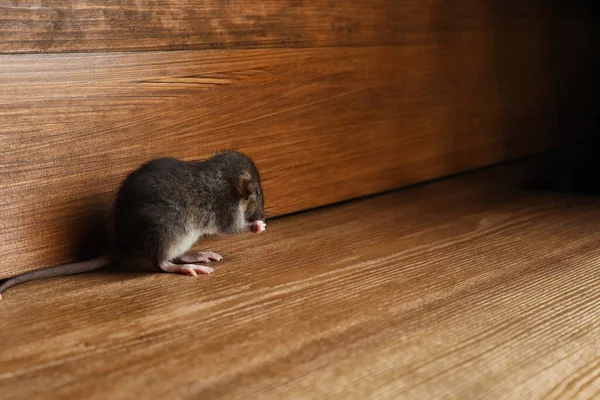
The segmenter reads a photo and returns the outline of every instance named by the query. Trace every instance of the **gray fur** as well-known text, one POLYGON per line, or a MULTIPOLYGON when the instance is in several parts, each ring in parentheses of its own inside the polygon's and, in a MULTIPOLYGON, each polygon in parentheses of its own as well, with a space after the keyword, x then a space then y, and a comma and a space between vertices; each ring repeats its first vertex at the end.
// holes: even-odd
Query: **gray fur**
POLYGON ((253 220, 264 221, 264 202, 259 173, 251 159, 239 152, 228 151, 219 153, 204 161, 183 161, 172 158, 155 159, 143 165, 127 177, 122 184, 117 197, 114 213, 115 231, 115 250, 113 255, 73 264, 67 264, 29 272, 1 281, 0 293, 17 284, 29 281, 85 272, 105 267, 112 261, 138 259, 142 265, 149 265, 158 270, 165 262, 172 261, 183 255, 197 239, 205 235, 250 232, 253 220))
POLYGON ((149 257, 157 266, 161 261, 179 256, 171 253, 170 249, 195 231, 201 236, 208 234, 231 234, 249 231, 251 222, 256 219, 264 220, 263 200, 259 173, 252 161, 241 153, 228 151, 220 153, 203 162, 190 162, 169 158, 155 159, 145 164, 126 178, 117 197, 115 210, 116 248, 117 255, 149 257), (258 193, 246 200, 238 191, 236 185, 245 173, 250 174, 250 185, 257 188, 258 193), (253 213, 244 216, 245 224, 241 226, 237 217, 241 205, 255 201, 259 204, 253 213))

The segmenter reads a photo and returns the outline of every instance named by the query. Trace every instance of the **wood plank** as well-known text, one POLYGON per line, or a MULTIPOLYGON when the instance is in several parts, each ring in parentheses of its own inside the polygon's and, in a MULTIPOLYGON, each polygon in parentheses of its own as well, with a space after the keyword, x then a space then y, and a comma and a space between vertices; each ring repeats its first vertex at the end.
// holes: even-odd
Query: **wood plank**
MULTIPOLYGON (((0 57, 0 148, 0 199, 2 207, 0 222, 0 277, 86 256, 80 252, 87 242, 98 242, 95 222, 106 223, 116 187, 126 174, 151 157, 166 156, 197 160, 225 148, 236 148, 254 157, 263 175, 267 206, 274 216, 376 192, 508 159, 514 155, 539 151, 549 146, 542 139, 525 147, 503 148, 508 136, 502 129, 492 50, 487 45, 490 38, 475 35, 448 40, 446 47, 427 45, 397 47, 229 51, 111 54, 24 55, 0 57)), ((535 104, 543 111, 544 99, 535 104)))
MULTIPOLYGON (((308 398, 312 399, 557 398, 595 398, 600 390, 598 352, 600 301, 598 265, 600 261, 598 199, 512 189, 498 174, 488 172, 274 221, 265 234, 207 241, 204 248, 221 251, 226 257, 213 276, 196 279, 177 276, 97 273, 28 284, 9 290, 0 304, 2 319, 0 326, 0 386, 5 399, 127 399, 308 398)), ((522 170, 508 170, 509 181, 522 176, 522 170)))
MULTIPOLYGON (((485 0, 467 2, 439 0, 363 0, 347 1, 311 0, 267 0, 261 1, 239 0, 170 0, 161 2, 133 0, 82 1, 54 0, 33 4, 27 0, 8 0, 0 4, 0 53, 19 53, 154 50, 182 50, 228 48, 342 46, 437 42, 440 34, 459 31, 490 31, 494 26, 493 1, 485 0)), ((534 6, 521 7, 527 11, 526 18, 534 20, 543 16, 543 6, 534 1, 534 6)))

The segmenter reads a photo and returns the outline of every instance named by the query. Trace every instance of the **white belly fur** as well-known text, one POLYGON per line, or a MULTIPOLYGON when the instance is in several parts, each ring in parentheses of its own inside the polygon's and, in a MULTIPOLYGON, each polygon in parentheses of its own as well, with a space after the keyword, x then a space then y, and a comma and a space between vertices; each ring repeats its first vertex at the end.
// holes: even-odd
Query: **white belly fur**
POLYGON ((170 249, 169 248, 168 259, 171 260, 180 256, 184 254, 188 251, 199 238, 201 232, 197 230, 188 231, 188 233, 184 236, 182 236, 176 245, 170 249))
POLYGON ((218 231, 216 224, 212 220, 204 227, 199 229, 197 228, 188 229, 186 234, 180 238, 175 246, 169 250, 168 257, 169 260, 179 257, 186 253, 198 240, 201 236, 212 235, 216 234, 218 231))

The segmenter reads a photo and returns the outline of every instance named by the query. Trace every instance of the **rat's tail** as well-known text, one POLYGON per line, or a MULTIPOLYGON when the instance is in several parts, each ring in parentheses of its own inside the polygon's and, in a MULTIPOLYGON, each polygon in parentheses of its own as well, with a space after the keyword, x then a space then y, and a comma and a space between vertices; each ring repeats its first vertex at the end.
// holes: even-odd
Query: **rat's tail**
POLYGON ((9 288, 18 284, 36 280, 44 279, 87 272, 102 268, 108 265, 111 260, 111 256, 103 256, 94 259, 81 262, 61 265, 28 272, 16 276, 5 280, 0 280, 0 301, 2 298, 2 293, 9 288))

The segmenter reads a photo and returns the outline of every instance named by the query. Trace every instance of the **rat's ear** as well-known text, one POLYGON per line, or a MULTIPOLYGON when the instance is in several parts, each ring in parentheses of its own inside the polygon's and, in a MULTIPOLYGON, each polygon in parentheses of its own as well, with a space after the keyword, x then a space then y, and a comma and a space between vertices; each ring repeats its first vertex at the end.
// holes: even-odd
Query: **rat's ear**
POLYGON ((247 173, 243 173, 238 179, 236 184, 236 188, 238 192, 241 197, 247 200, 252 193, 254 189, 254 185, 251 181, 251 176, 247 173))

